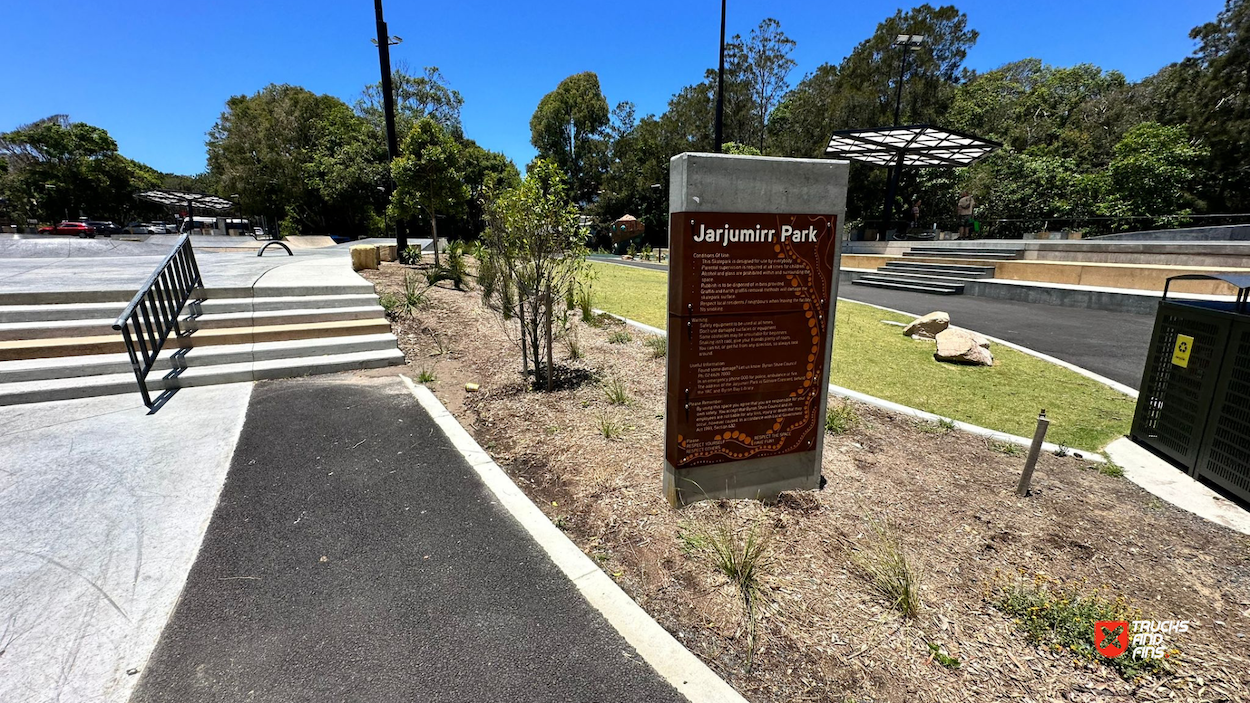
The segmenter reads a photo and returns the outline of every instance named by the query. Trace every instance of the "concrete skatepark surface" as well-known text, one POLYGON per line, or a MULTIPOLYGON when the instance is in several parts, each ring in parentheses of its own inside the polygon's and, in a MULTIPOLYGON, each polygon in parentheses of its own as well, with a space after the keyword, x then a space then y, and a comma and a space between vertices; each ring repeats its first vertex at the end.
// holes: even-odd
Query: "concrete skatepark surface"
POLYGON ((507 512, 397 378, 283 381, 257 385, 220 502, 178 607, 144 672, 132 699, 135 703, 219 701, 512 701, 680 701, 680 695, 635 654, 507 512))
MULTIPOLYGON (((119 300, 128 301, 170 250, 161 246, 155 254, 114 256, 12 257, 0 250, 0 293, 9 294, 81 291, 117 291, 119 300)), ((319 249, 295 249, 293 257, 274 246, 262 258, 251 252, 219 252, 197 251, 196 256, 206 288, 258 288, 288 286, 329 286, 358 284, 371 292, 372 286, 351 270, 348 246, 319 249)))
POLYGON ((176 603, 225 478, 253 384, 247 383, 181 390, 159 414, 148 415, 137 394, 0 408, 0 619, 0 702, 13 703, 55 701, 125 702, 138 678, 126 672, 142 668, 176 603))

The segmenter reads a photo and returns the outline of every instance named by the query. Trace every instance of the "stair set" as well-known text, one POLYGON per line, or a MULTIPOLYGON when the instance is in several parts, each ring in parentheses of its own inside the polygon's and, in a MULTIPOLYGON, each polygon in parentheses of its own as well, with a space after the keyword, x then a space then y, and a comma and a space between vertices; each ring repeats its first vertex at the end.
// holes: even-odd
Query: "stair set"
MULTIPOLYGON (((995 267, 991 264, 908 261, 891 261, 871 273, 863 274, 852 281, 852 285, 858 285, 939 295, 958 295, 964 292, 965 285, 969 280, 994 278, 995 267)), ((966 261, 996 261, 1018 259, 1021 255, 1020 249, 960 249, 931 246, 927 247, 921 246, 912 248, 903 253, 904 257, 966 261)))
MULTIPOLYGON (((196 289, 178 316, 182 336, 170 334, 146 381, 152 393, 177 388, 299 376, 402 364, 405 360, 371 285, 357 285, 252 289, 196 289)), ((0 406, 128 393, 138 394, 139 387, 121 333, 111 328, 116 317, 126 306, 131 296, 123 290, 48 294, 0 294, 0 406)))

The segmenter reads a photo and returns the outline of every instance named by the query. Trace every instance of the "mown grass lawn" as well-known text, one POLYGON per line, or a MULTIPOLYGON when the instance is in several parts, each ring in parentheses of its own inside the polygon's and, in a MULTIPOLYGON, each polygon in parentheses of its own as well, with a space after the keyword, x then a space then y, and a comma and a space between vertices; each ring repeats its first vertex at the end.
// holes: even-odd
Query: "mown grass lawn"
MULTIPOLYGON (((842 299, 838 304, 831 378, 834 384, 954 419, 1021 436, 1032 437, 1038 411, 1045 408, 1051 423, 1047 440, 1073 448, 1097 450, 1128 431, 1136 401, 1119 392, 1063 368, 1000 345, 992 346, 996 362, 993 368, 953 365, 933 361, 933 343, 905 338, 897 326, 882 323, 882 319, 903 322, 911 318, 842 299)), ((664 272, 603 263, 591 263, 597 277, 594 286, 595 307, 662 329, 666 327, 667 276, 664 272)))

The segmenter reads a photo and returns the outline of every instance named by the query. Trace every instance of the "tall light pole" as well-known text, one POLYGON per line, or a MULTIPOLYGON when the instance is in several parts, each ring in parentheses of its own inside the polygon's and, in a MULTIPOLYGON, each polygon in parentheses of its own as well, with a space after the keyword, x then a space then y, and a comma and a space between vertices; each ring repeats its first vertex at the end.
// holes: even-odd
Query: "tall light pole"
MULTIPOLYGON (((898 127, 900 123, 902 94, 908 56, 919 51, 925 41, 925 35, 899 34, 896 38, 893 46, 901 48, 902 57, 899 78, 896 88, 896 104, 894 114, 893 126, 898 127)), ((894 203, 903 165, 903 152, 900 152, 895 163, 887 174, 888 180, 887 192, 884 212, 883 233, 888 233, 894 215, 894 203)))
POLYGON ((721 153, 723 142, 723 120, 725 49, 726 5, 726 0, 722 0, 721 5, 720 39, 719 50, 719 62, 714 123, 714 153, 721 153))
MULTIPOLYGON (((374 41, 378 48, 381 77, 381 91, 383 95, 383 106, 388 152, 388 173, 386 183, 386 193, 389 199, 393 184, 389 170, 389 162, 394 160, 398 155, 398 145, 395 122, 394 99, 389 51, 389 46, 400 43, 402 39, 390 36, 383 15, 382 0, 374 0, 377 31, 377 37, 374 41)), ((406 229, 401 219, 396 225, 397 252, 401 253, 407 249, 406 229)))

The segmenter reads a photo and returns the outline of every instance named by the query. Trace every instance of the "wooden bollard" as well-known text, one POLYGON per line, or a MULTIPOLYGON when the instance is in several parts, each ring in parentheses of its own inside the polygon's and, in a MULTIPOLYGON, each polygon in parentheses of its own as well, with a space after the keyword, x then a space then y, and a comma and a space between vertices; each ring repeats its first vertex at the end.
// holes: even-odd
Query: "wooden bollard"
POLYGON ((1022 498, 1028 495, 1032 477, 1049 424, 1045 409, 1042 409, 1038 417, 1037 425, 1022 474, 1015 493, 1022 498))
POLYGON ((353 271, 359 271, 365 269, 377 269, 379 266, 377 246, 359 245, 350 247, 350 252, 353 271))

